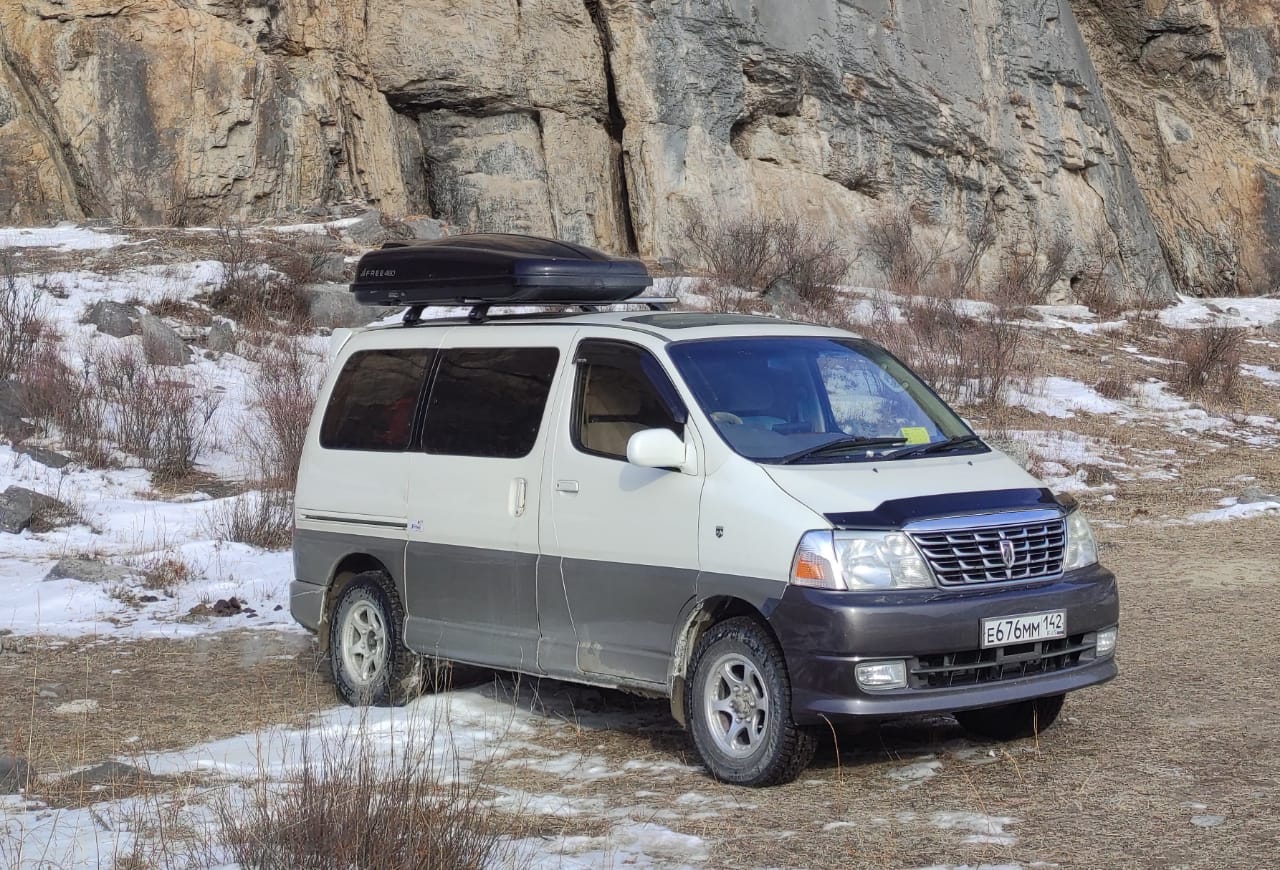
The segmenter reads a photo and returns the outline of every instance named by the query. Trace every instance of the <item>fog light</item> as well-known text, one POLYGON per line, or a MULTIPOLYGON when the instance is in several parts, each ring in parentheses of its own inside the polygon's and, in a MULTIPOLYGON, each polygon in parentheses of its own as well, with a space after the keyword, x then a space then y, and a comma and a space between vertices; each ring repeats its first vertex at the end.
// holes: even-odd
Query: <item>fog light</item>
POLYGON ((855 671, 857 682, 862 689, 877 690, 903 688, 907 685, 905 660, 862 663, 857 665, 855 671))
POLYGON ((1112 655, 1114 653, 1117 641, 1118 629, 1116 626, 1108 629, 1098 631, 1096 642, 1096 656, 1100 658, 1112 655))

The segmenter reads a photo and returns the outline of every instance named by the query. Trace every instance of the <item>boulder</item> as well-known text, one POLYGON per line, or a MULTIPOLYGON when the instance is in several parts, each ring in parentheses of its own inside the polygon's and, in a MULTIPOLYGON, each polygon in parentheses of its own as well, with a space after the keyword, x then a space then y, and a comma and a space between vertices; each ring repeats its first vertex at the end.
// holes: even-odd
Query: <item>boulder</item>
POLYGON ((234 352, 236 345, 236 331, 233 323, 225 320, 215 320, 209 329, 206 338, 206 347, 211 351, 218 353, 234 352))
POLYGON ((25 790, 36 777, 36 773, 25 759, 14 756, 0 755, 0 795, 13 795, 25 790))
POLYGON ((351 243, 367 246, 372 246, 393 240, 414 238, 414 230, 407 224, 389 217, 377 209, 369 209, 354 222, 342 228, 342 233, 351 243))
POLYGON ((361 305, 356 301, 346 285, 336 284, 311 286, 303 291, 308 301, 310 319, 315 326, 333 328, 363 326, 385 315, 390 309, 374 306, 361 305))
POLYGON ((35 515, 42 510, 65 508, 65 506, 55 498, 19 486, 9 486, 0 497, 0 532, 18 534, 30 526, 35 515))
POLYGON ((20 384, 12 380, 0 381, 0 433, 12 439, 16 442, 28 437, 34 432, 34 428, 24 420, 30 413, 20 384))
POLYGON ((107 786, 122 784, 133 785, 156 781, 157 777, 133 765, 114 761, 108 761, 93 766, 86 770, 71 774, 60 779, 60 783, 84 787, 107 786))
POLYGON ((190 359, 191 351, 178 333, 161 319, 148 314, 141 314, 139 320, 139 325, 143 348, 148 362, 159 365, 176 366, 183 365, 190 359))
POLYGON ((47 449, 33 446, 18 446, 14 448, 16 453, 27 456, 33 461, 51 468, 60 469, 68 465, 71 461, 70 457, 47 449))
POLYGON ((104 584, 123 582, 136 573, 127 568, 99 560, 82 558, 68 557, 58 561, 44 577, 45 581, 61 579, 73 579, 83 582, 104 584))
POLYGON ((83 318, 83 322, 93 325, 102 333, 119 338, 127 337, 135 333, 139 312, 132 306, 107 300, 101 300, 90 307, 83 318))

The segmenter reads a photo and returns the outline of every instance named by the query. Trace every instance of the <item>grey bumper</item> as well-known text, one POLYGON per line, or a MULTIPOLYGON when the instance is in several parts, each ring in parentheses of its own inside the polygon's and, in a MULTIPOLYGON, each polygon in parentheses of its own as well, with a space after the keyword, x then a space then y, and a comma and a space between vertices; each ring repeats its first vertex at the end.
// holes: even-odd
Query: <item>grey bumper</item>
POLYGON ((325 587, 320 585, 295 580, 290 583, 290 610, 293 617, 297 622, 313 632, 318 631, 321 619, 325 587))
POLYGON ((1114 657, 1095 658, 1091 647, 1093 632, 1119 624, 1119 603, 1114 576, 1100 565, 1067 574, 1057 581, 1027 586, 983 589, 908 591, 879 594, 837 592, 790 586, 769 614, 769 621, 781 641, 792 685, 792 711, 797 722, 807 724, 840 719, 951 711, 998 705, 1031 698, 1068 692, 1112 679, 1117 673, 1114 657), (1081 651, 1055 660, 1053 669, 1021 676, 1016 669, 982 669, 983 679, 967 682, 967 674, 959 675, 955 686, 940 678, 933 686, 915 678, 910 688, 867 692, 857 687, 855 665, 868 660, 906 659, 909 670, 943 661, 968 662, 978 655, 982 619, 1065 609, 1068 636, 1081 651))

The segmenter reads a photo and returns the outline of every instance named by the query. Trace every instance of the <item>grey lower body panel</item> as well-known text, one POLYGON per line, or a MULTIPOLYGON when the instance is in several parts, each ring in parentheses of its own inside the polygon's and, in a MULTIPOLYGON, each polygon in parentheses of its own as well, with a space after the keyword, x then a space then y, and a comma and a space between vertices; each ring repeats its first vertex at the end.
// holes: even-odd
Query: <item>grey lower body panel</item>
POLYGON ((768 618, 781 643, 792 686, 792 710, 797 722, 812 724, 831 719, 941 712, 992 706, 1066 692, 1107 681, 1117 674, 1114 657, 1095 657, 1091 645, 1098 630, 1119 624, 1119 600, 1113 575, 1098 565, 1068 574, 1054 582, 1022 586, 878 593, 850 593, 789 586, 768 618), (947 678, 887 691, 863 691, 854 674, 858 662, 881 660, 907 660, 908 670, 982 661, 980 626, 983 619, 1055 610, 1065 610, 1068 646, 1080 652, 1037 659, 1039 647, 1024 644, 1007 650, 1010 663, 1025 655, 1044 671, 1021 674, 1022 664, 954 670, 959 684, 947 684, 947 678))
POLYGON ((297 622, 313 632, 318 631, 322 616, 325 586, 295 580, 290 583, 290 610, 293 617, 297 622))

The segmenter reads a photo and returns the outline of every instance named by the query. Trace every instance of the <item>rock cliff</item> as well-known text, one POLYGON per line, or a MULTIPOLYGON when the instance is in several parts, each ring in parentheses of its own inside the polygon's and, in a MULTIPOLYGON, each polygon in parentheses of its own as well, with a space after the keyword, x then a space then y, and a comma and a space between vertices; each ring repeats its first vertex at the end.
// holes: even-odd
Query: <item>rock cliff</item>
POLYGON ((681 229, 689 209, 724 215, 782 211, 816 222, 851 240, 877 211, 910 205, 954 241, 993 221, 1005 246, 1059 232, 1082 243, 1100 230, 1121 252, 1114 266, 1132 282, 1218 291, 1268 289, 1280 257, 1280 128, 1274 55, 1280 26, 1263 0, 1076 0, 1084 32, 1066 0, 392 0, 7 0, 0 8, 0 221, 35 223, 66 217, 105 217, 128 222, 183 222, 321 212, 330 203, 359 199, 393 213, 425 213, 465 227, 545 233, 651 256, 690 260, 681 229))

